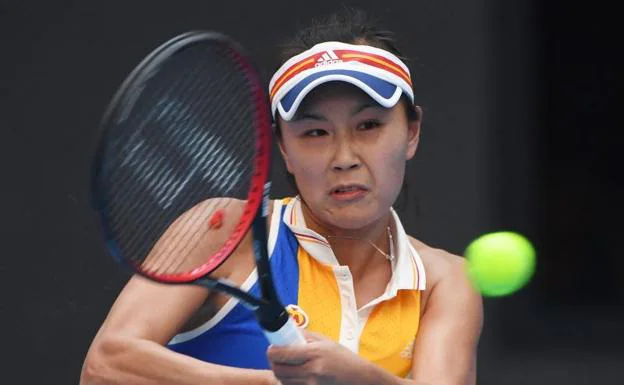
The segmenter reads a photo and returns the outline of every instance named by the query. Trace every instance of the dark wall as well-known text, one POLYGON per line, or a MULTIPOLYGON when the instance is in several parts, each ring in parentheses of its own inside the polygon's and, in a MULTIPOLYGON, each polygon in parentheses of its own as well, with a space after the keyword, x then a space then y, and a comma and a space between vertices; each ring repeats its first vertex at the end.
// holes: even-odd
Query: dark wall
MULTIPOLYGON (((538 274, 529 287, 508 299, 486 300, 486 325, 481 347, 480 384, 568 383, 616 383, 614 329, 623 322, 613 310, 621 294, 622 264, 616 265, 615 237, 601 237, 616 230, 606 224, 615 213, 607 203, 621 196, 621 185, 614 182, 615 160, 600 157, 610 140, 604 106, 611 99, 609 74, 616 71, 589 35, 605 40, 600 20, 584 10, 567 7, 565 15, 543 3, 442 1, 355 2, 396 32, 400 46, 410 59, 419 102, 425 113, 420 151, 408 167, 409 193, 401 211, 408 231, 424 241, 457 253, 479 233, 503 228, 520 230, 536 241, 540 255, 538 274), (600 299, 603 316, 594 319, 591 304, 600 299), (579 55, 577 41, 585 35, 583 46, 587 55, 579 55), (579 274, 579 281, 566 280, 565 275, 579 274), (583 34, 577 30, 579 17, 583 17, 583 34), (587 142, 587 126, 591 126, 592 141, 587 142), (582 297, 598 285, 593 296, 582 297), (568 367, 584 374, 566 373, 568 367), (577 232, 564 232, 565 224, 577 232), (565 310, 557 306, 569 300, 565 310)), ((19 383, 77 383, 82 360, 90 342, 126 278, 105 253, 88 204, 87 182, 97 123, 109 98, 128 72, 150 50, 168 38, 193 28, 223 31, 241 42, 270 77, 276 44, 302 22, 340 7, 328 0, 297 4, 291 1, 264 2, 163 1, 53 2, 0 2, 0 109, 3 198, 3 277, 2 322, 9 334, 3 348, 9 350, 9 368, 17 371, 19 383)), ((276 196, 289 192, 280 163, 275 167, 276 196)))
POLYGON ((519 6, 518 2, 506 2, 493 7, 497 69, 499 73, 497 85, 499 99, 491 105, 500 129, 498 155, 493 160, 499 163, 500 182, 491 187, 499 190, 498 225, 504 228, 517 228, 534 240, 540 256, 535 277, 526 289, 507 299, 487 301, 490 322, 494 324, 496 345, 503 354, 492 357, 487 363, 514 380, 505 383, 542 383, 615 384, 624 382, 624 370, 618 366, 624 356, 622 352, 624 313, 623 264, 615 242, 623 231, 621 198, 624 186, 616 155, 619 145, 615 134, 622 121, 615 103, 622 88, 619 58, 614 50, 619 22, 609 8, 600 2, 589 4, 539 1, 532 8, 519 6), (528 45, 531 49, 528 56, 522 53, 528 45))

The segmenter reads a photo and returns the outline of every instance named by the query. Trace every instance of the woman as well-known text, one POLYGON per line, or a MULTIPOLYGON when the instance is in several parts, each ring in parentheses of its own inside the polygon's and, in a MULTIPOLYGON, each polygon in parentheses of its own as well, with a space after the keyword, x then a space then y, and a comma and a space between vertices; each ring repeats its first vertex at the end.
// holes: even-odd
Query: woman
MULTIPOLYGON (((422 110, 415 105, 410 75, 389 35, 366 24, 360 12, 344 17, 334 16, 301 32, 284 48, 285 59, 271 80, 269 92, 279 148, 298 191, 297 197, 274 201, 270 218, 269 249, 278 292, 303 330, 309 343, 298 347, 269 347, 252 315, 236 301, 198 287, 161 286, 134 276, 122 291, 93 342, 86 359, 81 379, 81 384, 401 384, 474 384, 476 380, 476 350, 482 323, 482 301, 466 278, 463 259, 425 244, 407 235, 393 207, 403 184, 406 161, 413 157, 418 145, 422 110)), ((255 291, 254 267, 249 236, 215 274, 255 291)))

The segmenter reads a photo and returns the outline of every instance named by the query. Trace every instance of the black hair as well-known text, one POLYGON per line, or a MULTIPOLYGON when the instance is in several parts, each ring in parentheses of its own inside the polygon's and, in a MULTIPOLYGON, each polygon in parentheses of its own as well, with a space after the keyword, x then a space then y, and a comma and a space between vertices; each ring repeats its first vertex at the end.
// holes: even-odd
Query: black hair
POLYGON ((320 19, 314 20, 309 25, 302 28, 292 37, 283 44, 279 58, 281 63, 317 44, 328 41, 336 41, 353 44, 364 44, 387 50, 406 62, 407 58, 403 56, 397 47, 393 33, 378 26, 377 22, 367 16, 364 11, 357 9, 344 8, 342 12, 332 13, 320 19))

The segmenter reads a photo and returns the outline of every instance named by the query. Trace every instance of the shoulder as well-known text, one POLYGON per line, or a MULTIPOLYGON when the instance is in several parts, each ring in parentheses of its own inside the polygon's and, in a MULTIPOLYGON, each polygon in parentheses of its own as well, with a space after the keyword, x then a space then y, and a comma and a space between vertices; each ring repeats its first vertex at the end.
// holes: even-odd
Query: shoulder
POLYGON ((422 262, 425 269, 427 280, 427 287, 423 294, 422 307, 423 310, 432 305, 431 301, 444 301, 453 297, 471 302, 476 306, 480 306, 481 299, 480 295, 476 292, 467 275, 467 268, 465 258, 442 249, 430 246, 410 236, 409 238, 412 245, 418 254, 422 262))
POLYGON ((459 256, 442 249, 432 247, 410 236, 410 242, 422 260, 427 276, 427 281, 432 287, 441 280, 450 275, 461 275, 465 274, 465 259, 459 256))

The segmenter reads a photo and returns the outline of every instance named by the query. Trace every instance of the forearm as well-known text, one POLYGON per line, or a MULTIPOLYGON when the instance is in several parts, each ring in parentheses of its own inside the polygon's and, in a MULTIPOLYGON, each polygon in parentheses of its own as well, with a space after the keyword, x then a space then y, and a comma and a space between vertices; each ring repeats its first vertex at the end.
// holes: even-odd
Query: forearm
POLYGON ((158 384, 181 385, 213 384, 218 385, 262 385, 269 384, 271 376, 269 371, 233 368, 204 362, 172 351, 152 341, 130 338, 109 338, 93 345, 85 361, 81 375, 80 385, 154 385, 158 384))
POLYGON ((364 378, 358 381, 359 384, 372 385, 434 385, 426 383, 409 379, 400 378, 388 372, 374 364, 368 363, 365 373, 364 378))

